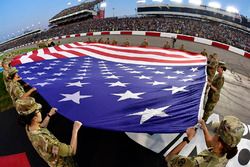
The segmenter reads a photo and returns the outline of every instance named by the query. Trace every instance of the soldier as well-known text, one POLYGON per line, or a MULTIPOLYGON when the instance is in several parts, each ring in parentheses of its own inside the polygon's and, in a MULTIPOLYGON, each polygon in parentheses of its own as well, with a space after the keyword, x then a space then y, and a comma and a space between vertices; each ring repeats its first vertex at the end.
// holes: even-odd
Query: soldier
POLYGON ((149 44, 146 38, 145 38, 143 42, 142 42, 140 46, 143 47, 148 47, 149 44))
POLYGON ((25 92, 24 89, 18 81, 20 81, 22 79, 18 74, 18 70, 14 67, 9 70, 9 78, 10 82, 9 87, 9 92, 15 106, 15 101, 20 98, 24 98, 30 96, 35 90, 36 92, 36 88, 31 88, 29 91, 25 92))
POLYGON ((183 141, 177 146, 167 155, 165 159, 167 162, 169 167, 208 167, 225 167, 229 159, 233 158, 238 152, 237 146, 241 139, 243 135, 244 131, 244 126, 242 122, 237 118, 233 116, 225 116, 223 120, 220 123, 216 124, 216 132, 214 136, 210 135, 205 123, 203 120, 200 121, 201 127, 204 133, 206 143, 208 148, 200 153, 196 156, 192 157, 185 157, 178 154, 187 143, 192 139, 195 134, 195 128, 188 128, 186 132, 187 136, 188 137, 184 137, 183 141))
POLYGON ((104 43, 103 38, 102 40, 102 36, 98 41, 98 43, 104 43))
POLYGON ((75 167, 78 165, 74 161, 72 156, 76 154, 77 148, 77 140, 78 132, 82 124, 77 121, 74 122, 71 139, 70 145, 68 145, 59 141, 47 128, 49 122, 51 117, 56 113, 56 108, 52 108, 43 121, 42 122, 41 108, 41 104, 35 102, 35 99, 31 97, 27 97, 22 99, 18 99, 16 102, 16 109, 19 114, 19 120, 25 125, 26 133, 34 148, 41 157, 47 162, 50 167, 75 167))
POLYGON ((167 40, 163 47, 164 49, 168 49, 171 48, 168 41, 167 40))
POLYGON ((130 46, 129 40, 127 38, 126 41, 122 44, 126 47, 130 46))
POLYGON ((105 42, 105 44, 110 44, 110 41, 108 37, 105 42))
POLYGON ((182 44, 179 49, 180 50, 184 51, 185 50, 184 45, 185 44, 182 44))
POLYGON ((206 49, 204 49, 201 53, 203 56, 208 57, 208 55, 206 51, 206 49))
POLYGON ((8 59, 4 58, 2 62, 3 72, 3 80, 7 91, 9 92, 9 84, 10 80, 8 79, 10 67, 9 63, 10 65, 10 63, 8 59))
POLYGON ((205 122, 212 113, 214 108, 218 101, 219 101, 221 88, 222 88, 224 84, 224 80, 223 71, 226 71, 226 67, 224 62, 219 62, 219 65, 217 69, 218 73, 214 78, 212 82, 212 83, 208 81, 208 84, 207 84, 210 88, 209 92, 208 93, 208 98, 205 106, 203 120, 204 118, 205 122))
POLYGON ((114 39, 112 41, 112 45, 117 45, 118 42, 114 39))
POLYGON ((212 56, 211 54, 209 60, 208 58, 207 72, 208 78, 208 82, 212 82, 213 79, 216 72, 216 70, 218 66, 218 57, 216 53, 215 52, 212 56))
POLYGON ((89 36, 86 42, 87 43, 91 43, 92 42, 89 36))

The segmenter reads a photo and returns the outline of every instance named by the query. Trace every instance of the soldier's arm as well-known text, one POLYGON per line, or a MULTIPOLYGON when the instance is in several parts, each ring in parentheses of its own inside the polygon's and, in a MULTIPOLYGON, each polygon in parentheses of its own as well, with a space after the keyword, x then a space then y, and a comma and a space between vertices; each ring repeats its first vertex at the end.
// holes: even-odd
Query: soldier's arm
POLYGON ((21 98, 25 98, 30 96, 32 92, 33 93, 35 90, 36 92, 36 88, 32 87, 34 88, 32 88, 21 96, 21 98))
POLYGON ((213 86, 211 82, 208 82, 208 86, 210 86, 210 88, 214 90, 216 92, 218 92, 218 89, 214 86, 213 86))
POLYGON ((46 128, 48 126, 50 119, 50 117, 54 115, 56 113, 57 109, 55 108, 51 108, 50 112, 49 112, 43 121, 40 125, 42 127, 46 128))
MULTIPOLYGON (((175 147, 165 158, 166 162, 167 161, 171 159, 176 155, 179 154, 179 153, 187 143, 187 141, 183 141, 175 147)), ((194 136, 196 132, 194 128, 188 128, 186 131, 187 136, 189 141, 191 141, 191 140, 194 136)))
POLYGON ((206 126, 206 124, 204 120, 199 120, 199 122, 201 125, 201 127, 204 133, 206 143, 207 147, 211 147, 212 145, 212 137, 209 132, 206 126))

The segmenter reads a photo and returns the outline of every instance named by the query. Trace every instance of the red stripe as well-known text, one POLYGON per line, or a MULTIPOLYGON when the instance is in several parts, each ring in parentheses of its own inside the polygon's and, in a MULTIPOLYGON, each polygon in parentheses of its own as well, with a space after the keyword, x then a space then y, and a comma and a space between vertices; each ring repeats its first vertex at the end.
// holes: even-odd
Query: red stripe
POLYGON ((58 53, 51 53, 49 49, 48 48, 44 48, 44 53, 47 54, 51 55, 59 59, 62 58, 68 58, 66 57, 65 56, 58 53))
POLYGON ((80 34, 75 34, 75 37, 80 37, 80 34))
POLYGON ((182 35, 177 35, 177 39, 190 41, 194 42, 194 37, 182 35))
POLYGON ((132 31, 122 31, 121 30, 120 35, 132 35, 132 31))
POLYGON ((104 31, 106 32, 101 32, 101 35, 110 35, 110 32, 108 31, 104 31))
POLYGON ((250 58, 250 53, 246 52, 245 51, 244 57, 250 58))
MULTIPOLYGON (((129 50, 125 48, 110 48, 105 46, 95 45, 91 45, 93 44, 89 45, 90 46, 94 46, 102 48, 111 50, 116 51, 123 51, 129 53, 141 54, 146 55, 152 54, 166 57, 177 58, 188 58, 177 54, 168 54, 155 51, 151 51, 149 50, 145 51, 133 50, 129 50)), ((72 46, 69 47, 72 48, 72 46)), ((190 56, 192 56, 191 54, 190 56)))
MULTIPOLYGON (((198 63, 204 63, 204 60, 184 60, 180 61, 172 60, 163 60, 151 58, 146 58, 134 57, 122 56, 114 54, 108 53, 109 52, 104 52, 89 48, 78 48, 80 49, 88 51, 104 56, 119 59, 129 60, 140 61, 152 62, 161 63, 176 63, 181 64, 198 63)), ((63 50, 66 51, 68 50, 63 50)))
POLYGON ((66 35, 66 38, 70 38, 70 35, 66 35))
POLYGON ((216 42, 212 42, 212 46, 216 47, 227 50, 229 49, 229 46, 221 43, 216 42))
POLYGON ((16 66, 20 64, 22 64, 20 60, 21 59, 15 59, 17 60, 12 60, 10 64, 12 65, 10 66, 16 66))
POLYGON ((38 54, 33 54, 28 57, 34 61, 40 61, 47 60, 39 56, 36 55, 38 54))
POLYGON ((78 46, 82 46, 80 43, 76 42, 72 43, 78 46))
POLYGON ((57 46, 54 48, 58 51, 64 51, 72 54, 76 56, 86 56, 81 53, 76 51, 70 50, 64 50, 58 46, 57 46))
POLYGON ((93 32, 87 32, 86 36, 93 36, 93 32))
POLYGON ((156 32, 146 32, 145 36, 146 35, 147 36, 151 36, 160 37, 160 34, 162 33, 156 32))

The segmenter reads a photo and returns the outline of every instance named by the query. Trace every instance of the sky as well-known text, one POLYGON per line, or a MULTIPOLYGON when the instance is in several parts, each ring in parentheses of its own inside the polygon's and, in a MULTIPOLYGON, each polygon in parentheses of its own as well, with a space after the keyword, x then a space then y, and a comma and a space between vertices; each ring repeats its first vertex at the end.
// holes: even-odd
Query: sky
MULTIPOLYGON (((80 3, 79 1, 83 2, 85 0, 0 0, 0 42, 4 41, 12 37, 22 34, 25 30, 29 29, 44 28, 48 26, 48 20, 58 13, 62 10, 71 6, 74 6, 80 3), (69 2, 72 5, 68 5, 69 2)), ((106 10, 106 17, 118 16, 131 15, 135 15, 135 8, 137 7, 136 0, 106 0, 107 5, 106 10)), ((222 5, 223 10, 228 6, 235 6, 239 10, 242 15, 250 17, 250 0, 218 0, 222 5)), ((209 4, 207 3, 213 0, 203 0, 203 4, 209 4)), ((169 4, 171 0, 163 0, 163 3, 169 4)), ((153 2, 150 0, 146 0, 147 5, 148 4, 153 2)), ((183 0, 183 3, 188 3, 188 0, 183 0)))

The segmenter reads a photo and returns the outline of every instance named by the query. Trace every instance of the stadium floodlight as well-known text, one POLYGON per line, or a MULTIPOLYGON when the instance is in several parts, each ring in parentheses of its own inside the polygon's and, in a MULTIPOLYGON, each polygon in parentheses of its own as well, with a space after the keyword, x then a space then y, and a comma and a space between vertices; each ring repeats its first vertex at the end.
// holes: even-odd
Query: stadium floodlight
POLYGON ((146 3, 146 0, 138 0, 137 3, 146 3))
POLYGON ((216 8, 216 9, 221 8, 221 4, 218 2, 212 1, 214 2, 209 2, 208 5, 209 7, 216 8))
POLYGON ((83 0, 78 0, 76 1, 81 2, 83 0))
POLYGON ((153 2, 162 3, 164 1, 162 0, 152 0, 153 2))
POLYGON ((71 4, 71 2, 68 2, 67 5, 70 6, 71 4))
POLYGON ((202 0, 189 0, 190 5, 191 4, 200 6, 202 4, 202 0))
POLYGON ((106 2, 102 2, 100 5, 101 8, 106 8, 107 4, 106 2))
POLYGON ((178 3, 182 3, 182 0, 170 0, 171 2, 178 3))
POLYGON ((233 13, 239 13, 238 9, 232 6, 228 6, 226 9, 226 11, 233 13))

